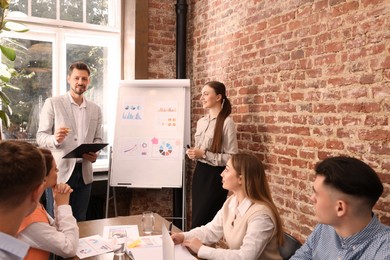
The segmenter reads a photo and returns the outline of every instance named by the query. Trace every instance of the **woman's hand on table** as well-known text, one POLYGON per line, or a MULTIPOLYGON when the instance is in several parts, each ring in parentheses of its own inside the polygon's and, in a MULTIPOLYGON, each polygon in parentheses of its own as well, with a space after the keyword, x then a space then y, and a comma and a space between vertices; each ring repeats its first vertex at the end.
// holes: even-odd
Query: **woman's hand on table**
POLYGON ((192 238, 188 240, 185 240, 182 244, 188 248, 188 249, 196 254, 198 254, 198 252, 200 248, 203 244, 202 243, 199 239, 195 238, 192 238))
POLYGON ((184 242, 184 234, 182 233, 175 233, 171 235, 172 241, 173 239, 174 244, 180 244, 184 242))

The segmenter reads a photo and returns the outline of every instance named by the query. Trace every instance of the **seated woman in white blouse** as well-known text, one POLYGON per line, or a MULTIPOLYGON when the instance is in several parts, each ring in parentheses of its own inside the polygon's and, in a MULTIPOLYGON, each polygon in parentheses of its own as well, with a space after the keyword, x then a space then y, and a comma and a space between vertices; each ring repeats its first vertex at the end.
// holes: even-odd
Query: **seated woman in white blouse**
POLYGON ((222 178, 223 188, 230 191, 234 194, 229 197, 212 221, 206 225, 193 229, 188 232, 172 234, 172 238, 175 244, 182 244, 198 255, 198 257, 208 259, 237 259, 254 260, 258 259, 267 260, 282 259, 277 248, 283 243, 283 232, 281 220, 276 207, 273 202, 268 184, 262 164, 254 155, 244 154, 235 154, 231 158, 227 163, 226 169, 221 174, 222 178), (218 242, 222 237, 228 249, 218 248, 213 248, 205 245, 218 242))
POLYGON ((24 219, 18 231, 18 238, 29 244, 30 248, 27 255, 23 260, 48 260, 50 253, 66 258, 75 256, 77 249, 79 237, 79 230, 76 220, 73 216, 71 207, 69 204, 70 193, 73 191, 68 184, 63 183, 57 184, 57 176, 58 168, 50 150, 39 148, 44 156, 46 164, 46 173, 45 182, 46 188, 52 188, 55 202, 55 214, 56 218, 52 219, 40 203, 35 211, 24 219))

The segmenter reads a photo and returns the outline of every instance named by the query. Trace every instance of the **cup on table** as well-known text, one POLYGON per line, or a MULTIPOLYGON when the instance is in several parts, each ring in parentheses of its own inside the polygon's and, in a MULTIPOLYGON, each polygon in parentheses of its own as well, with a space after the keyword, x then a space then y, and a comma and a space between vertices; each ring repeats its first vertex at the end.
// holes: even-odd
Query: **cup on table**
POLYGON ((127 235, 125 230, 117 230, 119 231, 114 231, 112 234, 112 241, 114 248, 114 255, 117 256, 121 256, 125 254, 126 245, 127 241, 127 235))
POLYGON ((151 211, 144 211, 142 214, 142 229, 145 235, 150 235, 153 233, 154 229, 154 213, 151 211))

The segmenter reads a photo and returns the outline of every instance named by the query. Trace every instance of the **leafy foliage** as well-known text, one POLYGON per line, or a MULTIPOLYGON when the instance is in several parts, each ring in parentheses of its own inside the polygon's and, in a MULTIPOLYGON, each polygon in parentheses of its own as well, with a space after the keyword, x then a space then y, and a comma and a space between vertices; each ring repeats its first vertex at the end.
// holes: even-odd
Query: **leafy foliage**
MULTIPOLYGON (((19 89, 9 83, 12 77, 16 77, 20 74, 13 68, 13 62, 16 58, 16 53, 14 48, 5 45, 3 39, 1 38, 0 48, 2 55, 0 66, 0 99, 2 108, 0 111, 0 117, 3 123, 8 128, 10 124, 9 115, 13 114, 10 106, 11 102, 9 98, 2 90, 8 88, 15 89, 19 89)), ((25 25, 18 23, 5 20, 9 7, 9 0, 0 0, 0 34, 4 31, 25 32, 29 30, 25 25)))

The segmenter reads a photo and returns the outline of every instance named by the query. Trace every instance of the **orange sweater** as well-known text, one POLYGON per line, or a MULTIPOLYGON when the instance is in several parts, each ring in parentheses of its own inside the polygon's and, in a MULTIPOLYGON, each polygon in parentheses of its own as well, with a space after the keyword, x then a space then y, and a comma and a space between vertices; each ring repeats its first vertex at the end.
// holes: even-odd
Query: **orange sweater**
MULTIPOLYGON (((48 223, 49 225, 49 220, 47 216, 47 212, 46 211, 40 203, 33 213, 26 217, 24 219, 21 225, 20 225, 18 233, 20 233, 21 232, 31 224, 37 222, 41 222, 48 223)), ((30 247, 30 248, 24 260, 38 260, 36 259, 48 260, 51 253, 40 249, 30 247)))

